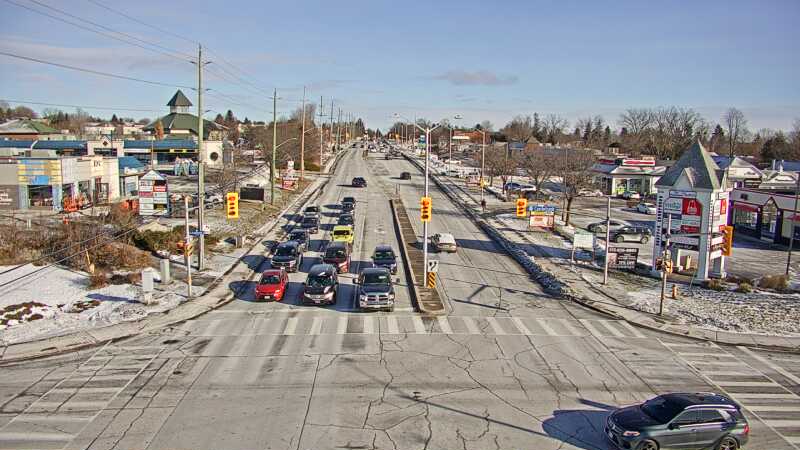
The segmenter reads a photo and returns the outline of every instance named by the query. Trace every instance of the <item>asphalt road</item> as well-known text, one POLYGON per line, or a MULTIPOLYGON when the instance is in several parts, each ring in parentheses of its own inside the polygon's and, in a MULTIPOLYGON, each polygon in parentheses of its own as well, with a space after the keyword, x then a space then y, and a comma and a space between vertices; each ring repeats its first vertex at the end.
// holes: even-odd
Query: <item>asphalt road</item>
MULTIPOLYGON (((434 215, 430 230, 453 232, 461 248, 455 254, 441 254, 440 292, 447 303, 448 314, 434 319, 413 312, 406 288, 398 287, 401 303, 393 314, 354 312, 348 275, 341 276, 340 299, 335 307, 307 307, 296 304, 303 273, 292 275, 292 286, 284 303, 256 303, 246 296, 205 315, 150 335, 127 339, 102 348, 0 368, 0 449, 611 449, 603 434, 604 418, 615 408, 670 391, 724 391, 744 404, 752 427, 750 449, 788 450, 800 448, 800 355, 713 345, 639 329, 547 295, 432 185, 434 215)), ((354 261, 366 261, 374 244, 386 242, 395 245, 386 192, 399 192, 415 222, 423 179, 405 160, 384 161, 381 154, 364 162, 359 151, 349 151, 320 201, 328 224, 334 220, 332 205, 353 192, 358 199, 354 261), (355 175, 366 176, 370 187, 360 190, 343 186, 355 175), (401 171, 412 172, 412 180, 398 180, 401 171)), ((306 271, 316 256, 309 251, 302 269, 306 271)))

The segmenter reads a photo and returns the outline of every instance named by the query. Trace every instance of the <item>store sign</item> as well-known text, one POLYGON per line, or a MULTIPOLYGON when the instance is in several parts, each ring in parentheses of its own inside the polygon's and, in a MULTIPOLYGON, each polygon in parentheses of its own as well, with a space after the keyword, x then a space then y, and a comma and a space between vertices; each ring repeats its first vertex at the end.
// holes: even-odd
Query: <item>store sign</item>
POLYGON ((639 249, 635 247, 608 247, 608 258, 609 268, 621 270, 635 270, 637 261, 639 249))
POLYGON ((663 204, 664 212, 674 214, 681 214, 683 207, 683 198, 666 198, 663 204))
POLYGON ((692 216, 701 216, 702 206, 697 199, 689 198, 684 198, 682 208, 682 214, 692 216))
POLYGON ((555 214, 555 205, 535 204, 531 204, 528 208, 532 216, 533 215, 541 216, 544 215, 551 215, 551 216, 555 214))
POLYGON ((674 198, 696 198, 697 194, 695 191, 682 191, 670 190, 669 193, 669 197, 674 198))
POLYGON ((573 247, 577 249, 578 248, 582 248, 593 249, 595 242, 595 234, 585 231, 576 231, 573 238, 573 247))
POLYGON ((529 215, 529 226, 531 227, 548 228, 552 228, 554 225, 554 215, 529 215))

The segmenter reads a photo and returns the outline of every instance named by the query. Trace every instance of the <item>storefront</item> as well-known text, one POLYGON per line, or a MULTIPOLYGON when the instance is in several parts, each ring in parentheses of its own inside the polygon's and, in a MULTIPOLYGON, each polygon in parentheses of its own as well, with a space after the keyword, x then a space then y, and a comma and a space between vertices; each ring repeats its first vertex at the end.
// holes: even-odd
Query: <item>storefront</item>
MULTIPOLYGON (((760 239, 766 242, 788 245, 793 228, 796 236, 800 238, 800 214, 794 215, 795 196, 751 189, 734 189, 731 195, 731 223, 737 233, 760 239)), ((798 242, 795 246, 800 246, 798 242)))
POLYGON ((620 157, 622 158, 602 158, 592 167, 595 181, 605 195, 620 195, 626 191, 636 192, 643 195, 653 194, 656 192, 655 183, 664 173, 665 167, 656 165, 656 160, 644 158, 637 159, 620 157))

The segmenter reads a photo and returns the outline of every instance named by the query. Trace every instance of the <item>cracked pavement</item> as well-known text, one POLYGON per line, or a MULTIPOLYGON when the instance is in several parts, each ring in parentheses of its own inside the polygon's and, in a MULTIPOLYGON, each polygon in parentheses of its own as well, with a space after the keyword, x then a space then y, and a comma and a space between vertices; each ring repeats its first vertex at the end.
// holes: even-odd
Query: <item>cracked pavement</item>
MULTIPOLYGON (((352 289, 348 276, 341 276, 342 299, 332 308, 302 307, 296 302, 304 274, 294 274, 284 303, 258 303, 242 298, 189 322, 94 349, 0 368, 0 450, 29 448, 68 449, 288 449, 390 449, 394 450, 439 449, 611 449, 603 434, 604 419, 612 409, 670 391, 721 389, 674 345, 700 345, 697 341, 641 330, 631 330, 595 312, 549 296, 439 192, 434 190, 432 232, 452 232, 461 246, 457 254, 433 254, 440 262, 439 285, 449 313, 443 318, 424 318, 402 307, 392 313, 362 313, 352 310, 352 289)), ((347 156, 318 204, 336 204, 342 195, 354 193, 358 198, 356 233, 365 240, 357 244, 353 259, 361 263, 378 242, 395 245, 385 192, 399 191, 406 205, 416 206, 423 182, 408 162, 375 157, 366 164, 358 150, 347 156), (370 186, 366 191, 342 187, 355 175, 367 176, 370 186), (412 180, 398 180, 401 171, 412 172, 412 180)), ((752 428, 750 449, 795 449, 786 438, 793 430, 778 430, 748 412, 752 428)), ((800 395, 800 387, 769 365, 736 348, 718 348, 794 393, 800 395)), ((758 355, 796 375, 800 356, 758 351, 758 355)), ((400 297, 408 303, 409 293, 401 282, 400 297)), ((409 210, 415 228, 420 226, 413 206, 409 210)), ((317 255, 309 254, 306 271, 317 255)), ((332 213, 322 223, 336 220, 332 213)))

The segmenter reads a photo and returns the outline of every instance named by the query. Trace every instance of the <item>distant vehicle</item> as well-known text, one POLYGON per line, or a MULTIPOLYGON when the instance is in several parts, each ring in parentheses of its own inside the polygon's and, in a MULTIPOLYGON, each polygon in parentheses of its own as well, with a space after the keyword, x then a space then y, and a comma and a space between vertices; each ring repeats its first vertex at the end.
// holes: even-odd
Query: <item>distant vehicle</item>
POLYGON ((354 234, 353 227, 348 225, 337 225, 333 227, 332 238, 332 242, 343 242, 349 244, 353 244, 354 240, 354 234))
POLYGON ((644 214, 648 214, 652 215, 656 214, 656 207, 654 204, 650 203, 642 202, 637 205, 636 210, 636 211, 644 214))
POLYGON ((542 190, 543 191, 528 191, 524 192, 524 196, 528 201, 537 202, 535 201, 542 202, 554 201, 554 196, 551 194, 542 190))
POLYGON ((347 196, 342 198, 342 210, 345 211, 350 211, 354 210, 356 202, 355 198, 350 196, 347 196))
POLYGON ((331 242, 326 248, 323 257, 323 263, 332 265, 336 268, 338 272, 343 273, 349 270, 351 258, 351 246, 344 242, 331 242))
POLYGON ((279 269, 271 269, 264 271, 258 283, 255 287, 255 299, 260 300, 269 299, 277 301, 281 301, 284 297, 288 281, 288 276, 285 270, 283 268, 279 269))
POLYGON ((309 271, 306 281, 303 285, 302 303, 325 304, 335 304, 337 300, 338 286, 338 276, 336 268, 329 264, 315 264, 309 271))
POLYGON ((310 205, 305 208, 303 213, 304 217, 320 217, 320 210, 319 206, 315 205, 310 205))
POLYGON ((641 198, 641 196, 638 192, 632 191, 625 191, 621 194, 621 198, 628 200, 637 200, 641 198))
POLYGON ((358 278, 353 280, 354 283, 359 285, 358 294, 358 307, 363 310, 380 309, 392 312, 394 310, 395 296, 391 274, 388 268, 382 267, 380 268, 366 268, 361 271, 358 278))
POLYGON ((306 252, 310 238, 308 230, 303 228, 294 228, 288 235, 288 240, 298 242, 301 252, 306 252))
POLYGON ((294 241, 288 241, 278 245, 271 259, 271 267, 276 269, 279 268, 284 268, 289 272, 297 272, 302 264, 303 257, 299 242, 294 241))
POLYGON ((749 438, 750 426, 741 411, 741 406, 726 396, 714 393, 671 393, 655 397, 641 404, 624 407, 614 411, 607 417, 604 431, 606 436, 617 448, 636 450, 681 449, 693 449, 737 450, 745 446, 749 438))
POLYGON ((437 251, 453 253, 457 251, 457 245, 455 239, 452 234, 448 233, 438 233, 431 236, 431 241, 434 247, 437 251))
POLYGON ((400 179, 403 180, 410 180, 411 178, 411 174, 408 172, 402 172, 400 175, 400 179))
POLYGON ((649 228, 645 227, 624 226, 610 232, 610 239, 614 242, 618 243, 629 242, 637 242, 644 244, 648 242, 652 234, 649 228))
POLYGON ((307 216, 303 218, 301 223, 301 227, 307 230, 311 234, 315 234, 319 232, 319 218, 312 216, 307 216))
MULTIPOLYGON (((606 230, 606 224, 605 220, 600 222, 596 222, 588 225, 587 230, 594 233, 604 233, 606 230)), ((613 231, 621 227, 630 225, 626 222, 612 219, 610 222, 610 229, 613 231)))
POLYGON ((367 181, 362 177, 354 177, 352 180, 351 185, 354 187, 366 187, 367 185, 367 181))
POLYGON ((601 191, 599 190, 587 189, 581 189, 578 194, 579 196, 586 197, 601 197, 606 195, 601 191))
POLYGON ((348 213, 344 213, 339 216, 337 221, 337 225, 353 225, 354 223, 354 218, 352 214, 348 213))
POLYGON ((393 275, 397 273, 397 257, 391 246, 387 245, 379 245, 374 248, 372 260, 374 267, 383 267, 389 269, 393 275))

